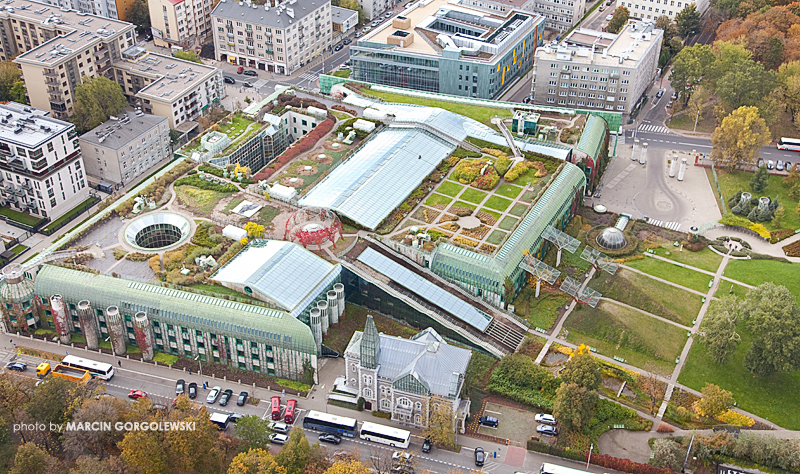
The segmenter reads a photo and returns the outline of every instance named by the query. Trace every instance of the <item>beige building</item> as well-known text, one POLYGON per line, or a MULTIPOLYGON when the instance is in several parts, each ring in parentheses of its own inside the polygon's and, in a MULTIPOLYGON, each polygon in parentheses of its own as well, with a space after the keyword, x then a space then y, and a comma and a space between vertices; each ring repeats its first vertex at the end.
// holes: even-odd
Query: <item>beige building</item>
POLYGON ((290 74, 332 46, 331 2, 316 0, 290 0, 276 4, 258 5, 230 0, 221 0, 212 13, 212 25, 216 59, 243 66, 265 70, 279 74, 290 74))
POLYGON ((97 180, 116 185, 123 185, 149 174, 151 170, 164 160, 171 158, 170 148, 169 126, 167 118, 129 109, 79 137, 79 142, 87 174, 97 180))
POLYGON ((148 5, 151 22, 151 28, 155 45, 165 47, 178 46, 184 49, 199 47, 210 32, 210 16, 214 6, 214 0, 148 0, 148 5))
POLYGON ((580 29, 573 31, 559 44, 552 43, 537 49, 534 62, 532 87, 533 103, 539 105, 553 105, 583 109, 616 111, 629 114, 655 78, 660 54, 663 31, 655 28, 652 21, 630 21, 619 34, 580 29))

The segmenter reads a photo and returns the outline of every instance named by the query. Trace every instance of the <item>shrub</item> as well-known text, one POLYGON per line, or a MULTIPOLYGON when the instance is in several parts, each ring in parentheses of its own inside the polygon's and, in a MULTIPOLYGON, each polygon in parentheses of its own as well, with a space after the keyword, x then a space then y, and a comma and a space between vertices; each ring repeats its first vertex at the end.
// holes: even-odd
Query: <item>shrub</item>
POLYGON ((674 474, 674 471, 664 468, 660 468, 646 464, 637 463, 626 459, 622 459, 607 455, 599 454, 593 454, 590 461, 592 464, 619 471, 635 474, 674 474))
POLYGON ((660 433, 669 433, 674 432, 674 428, 668 424, 663 422, 658 425, 658 426, 656 431, 660 433))
MULTIPOLYGON (((330 119, 326 119, 308 133, 302 137, 280 155, 277 159, 279 167, 284 165, 301 154, 310 150, 316 145, 317 141, 331 131, 334 125, 334 121, 330 119)), ((257 181, 258 177, 261 173, 253 177, 257 181)))
POLYGON ((331 106, 331 109, 347 113, 354 116, 358 115, 356 110, 349 109, 344 106, 339 104, 334 104, 336 105, 331 106))
POLYGON ((527 161, 523 161, 518 163, 505 174, 505 180, 509 182, 513 181, 519 178, 523 174, 529 170, 531 166, 531 163, 527 161))
POLYGON ((113 255, 116 260, 120 260, 124 258, 128 252, 124 250, 120 249, 113 249, 113 255))
POLYGON ((160 257, 157 253, 149 259, 148 264, 152 270, 158 276, 161 272, 161 262, 160 257))
POLYGON ((507 155, 503 154, 504 155, 499 156, 495 164, 495 169, 499 175, 504 175, 510 166, 511 164, 511 159, 507 155))
POLYGON ((496 173, 492 172, 481 176, 479 176, 472 182, 472 186, 484 190, 492 190, 499 182, 500 177, 496 173))
POLYGON ((232 193, 240 191, 238 187, 229 183, 223 184, 219 184, 201 179, 198 175, 193 175, 182 178, 175 182, 175 186, 191 185, 200 189, 209 190, 222 193, 232 193))
POLYGON ((390 419, 391 419, 391 413, 376 411, 372 411, 372 415, 379 418, 390 419))
POLYGON ((576 450, 567 450, 563 448, 536 440, 537 439, 530 439, 527 443, 527 450, 534 451, 583 462, 585 462, 587 457, 586 453, 583 453, 576 450))
POLYGON ((728 410, 717 417, 718 420, 730 425, 741 426, 745 426, 749 427, 755 425, 755 420, 745 415, 739 413, 732 410, 728 410))
POLYGON ((146 254, 139 252, 134 252, 126 255, 126 259, 129 260, 137 262, 141 262, 149 260, 155 254, 146 254))
POLYGON ((363 397, 359 397, 357 401, 357 410, 359 411, 363 411, 365 400, 363 397))

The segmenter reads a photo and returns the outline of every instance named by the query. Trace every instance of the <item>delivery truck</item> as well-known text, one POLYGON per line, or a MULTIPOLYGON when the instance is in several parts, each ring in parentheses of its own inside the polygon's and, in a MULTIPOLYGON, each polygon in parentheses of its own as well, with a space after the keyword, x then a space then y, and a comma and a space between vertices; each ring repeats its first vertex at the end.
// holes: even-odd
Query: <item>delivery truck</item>
POLYGON ((65 379, 77 383, 87 383, 92 378, 90 373, 85 370, 69 367, 62 364, 57 364, 52 370, 53 376, 65 379))

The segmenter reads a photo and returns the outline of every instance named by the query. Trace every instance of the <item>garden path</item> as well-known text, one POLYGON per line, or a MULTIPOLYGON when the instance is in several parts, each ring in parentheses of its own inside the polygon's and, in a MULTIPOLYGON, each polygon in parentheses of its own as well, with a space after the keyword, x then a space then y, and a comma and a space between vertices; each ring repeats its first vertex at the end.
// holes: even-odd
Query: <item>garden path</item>
POLYGON ((800 241, 800 233, 794 235, 775 244, 772 244, 767 241, 753 237, 752 235, 737 231, 731 228, 713 228, 703 233, 703 236, 709 239, 714 239, 725 236, 732 236, 739 237, 747 241, 751 245, 754 252, 775 257, 784 258, 791 262, 800 263, 800 257, 789 257, 784 254, 783 247, 795 242, 800 241))

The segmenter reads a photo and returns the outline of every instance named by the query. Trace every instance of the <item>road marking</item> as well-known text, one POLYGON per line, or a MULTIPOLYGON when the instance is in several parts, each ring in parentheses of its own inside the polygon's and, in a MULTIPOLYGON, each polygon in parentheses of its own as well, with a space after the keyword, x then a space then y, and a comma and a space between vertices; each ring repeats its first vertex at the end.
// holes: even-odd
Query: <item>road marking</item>
POLYGON ((681 142, 678 142, 678 144, 683 145, 691 146, 695 147, 699 147, 712 148, 712 146, 708 145, 693 144, 681 142))
POLYGON ((487 413, 503 414, 501 412, 497 412, 488 410, 483 410, 487 413))

